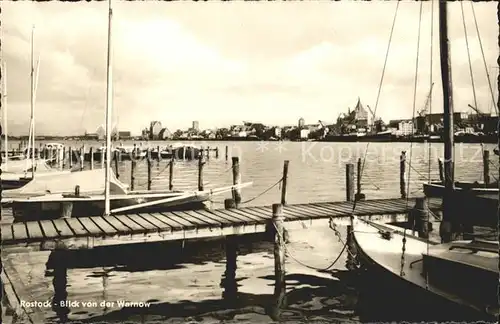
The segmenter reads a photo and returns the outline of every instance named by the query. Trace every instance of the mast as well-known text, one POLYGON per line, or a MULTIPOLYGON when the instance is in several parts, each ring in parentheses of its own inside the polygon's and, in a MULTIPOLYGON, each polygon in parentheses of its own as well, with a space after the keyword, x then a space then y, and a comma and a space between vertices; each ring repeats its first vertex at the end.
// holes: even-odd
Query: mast
POLYGON ((7 63, 3 62, 2 77, 3 81, 2 96, 2 107, 4 115, 3 117, 4 123, 3 121, 4 133, 4 143, 6 155, 5 156, 5 165, 7 168, 9 150, 8 147, 8 136, 7 107, 6 108, 7 100, 7 77, 6 64, 7 63))
POLYGON ((454 140, 453 113, 453 104, 452 81, 450 65, 449 45, 447 19, 447 1, 439 1, 439 24, 440 58, 443 99, 444 149, 444 182, 445 188, 443 198, 443 221, 441 224, 440 234, 443 242, 447 242, 451 241, 452 226, 451 225, 452 212, 450 207, 453 203, 452 199, 452 195, 454 188, 453 170, 454 164, 453 144, 454 140))
POLYGON ((111 158, 111 120, 112 98, 112 76, 111 61, 112 57, 111 52, 111 40, 112 18, 112 13, 111 0, 108 0, 108 31, 107 40, 108 44, 107 51, 107 82, 106 105, 106 110, 105 114, 106 118, 106 143, 105 176, 105 210, 104 215, 109 217, 110 213, 110 180, 111 158))
MULTIPOLYGON (((30 76, 31 88, 30 94, 31 102, 31 142, 29 146, 31 147, 31 158, 32 164, 31 168, 32 172, 32 179, 34 179, 35 175, 35 124, 34 120, 35 116, 35 100, 34 93, 35 89, 34 74, 34 31, 35 27, 34 24, 32 28, 31 47, 31 78, 30 76)), ((28 149, 28 155, 30 152, 28 149)))

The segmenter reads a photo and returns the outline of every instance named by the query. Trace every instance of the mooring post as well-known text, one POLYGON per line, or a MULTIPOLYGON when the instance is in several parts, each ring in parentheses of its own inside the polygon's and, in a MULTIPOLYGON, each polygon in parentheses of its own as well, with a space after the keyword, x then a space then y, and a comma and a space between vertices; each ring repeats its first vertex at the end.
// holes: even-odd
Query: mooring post
MULTIPOLYGON (((237 264, 238 244, 237 235, 229 235, 225 237, 226 266, 225 272, 221 281, 221 286, 224 290, 222 295, 224 299, 232 302, 236 301, 237 297, 237 287, 236 276, 237 264)), ((225 209, 233 209, 237 207, 235 201, 232 199, 224 199, 224 205, 225 209)))
POLYGON ((159 167, 160 163, 160 162, 162 158, 161 159, 161 154, 160 147, 158 144, 157 149, 157 163, 159 167))
POLYGON ((206 155, 207 161, 210 157, 210 146, 207 147, 206 155))
POLYGON ((288 172, 289 160, 285 160, 284 162, 283 169, 282 183, 281 198, 281 203, 282 205, 286 205, 286 198, 287 182, 288 172))
POLYGON ((356 201, 365 200, 366 197, 365 194, 361 193, 361 188, 362 168, 362 159, 360 158, 358 158, 357 165, 357 178, 356 176, 357 186, 356 184, 357 190, 356 189, 355 199, 356 201))
POLYGON ((93 147, 90 147, 89 151, 90 159, 90 170, 93 170, 94 168, 94 156, 93 147))
POLYGON ((405 199, 407 195, 406 190, 405 181, 406 161, 406 151, 402 151, 400 157, 400 188, 401 198, 405 199))
POLYGON ((228 152, 229 154, 228 150, 229 152, 228 146, 227 144, 225 147, 225 160, 228 161, 228 152))
POLYGON ((489 166, 490 154, 489 150, 484 150, 483 153, 483 176, 485 185, 489 185, 490 181, 490 170, 489 166))
POLYGON ((64 169, 66 166, 66 146, 63 146, 62 149, 62 168, 64 169))
POLYGON ((215 158, 218 159, 219 157, 219 147, 216 147, 215 150, 215 158))
POLYGON ((85 150, 85 146, 83 145, 84 146, 80 147, 79 157, 80 171, 84 169, 84 158, 85 150))
POLYGON ((427 199, 424 195, 424 197, 417 197, 413 209, 409 211, 409 215, 408 219, 411 226, 412 226, 412 230, 417 230, 419 237, 427 239, 429 236, 430 227, 429 218, 429 208, 427 199))
POLYGON ((119 151, 114 151, 114 155, 113 153, 114 159, 116 177, 119 178, 119 151))
MULTIPOLYGON (((233 185, 240 185, 241 183, 241 177, 239 165, 239 157, 232 157, 232 163, 233 181, 233 185)), ((233 198, 235 201, 237 207, 241 202, 241 188, 233 188, 232 192, 233 194, 233 198)))
POLYGON ((438 160, 439 174, 440 179, 441 183, 444 183, 444 171, 443 160, 439 158, 438 160))
POLYGON ((135 187, 135 175, 136 163, 135 159, 132 159, 131 162, 131 177, 130 190, 133 191, 135 187))
POLYGON ((170 191, 173 190, 173 182, 174 160, 174 155, 172 152, 171 158, 169 164, 169 189, 170 191))
POLYGON ((347 225, 347 236, 346 240, 347 250, 346 268, 349 270, 354 270, 357 268, 356 257, 357 253, 353 238, 353 226, 351 225, 347 225))
POLYGON ((354 164, 350 163, 346 164, 346 201, 354 201, 354 164))
POLYGON ((147 152, 147 190, 151 190, 152 184, 152 167, 151 154, 151 150, 148 149, 147 152))
POLYGON ((100 158, 101 168, 104 168, 105 166, 105 158, 109 158, 105 156, 106 152, 102 147, 99 151, 100 153, 100 158))
POLYGON ((274 242, 275 279, 274 300, 271 317, 276 321, 280 319, 281 309, 286 306, 286 302, 285 298, 286 294, 286 283, 285 278, 286 274, 285 267, 285 257, 286 253, 285 240, 285 231, 284 224, 283 205, 281 204, 272 204, 272 219, 271 221, 275 231, 274 242))
POLYGON ((204 190, 203 179, 203 168, 205 163, 204 161, 203 154, 199 154, 198 159, 198 189, 199 191, 203 191, 204 190))
POLYGON ((73 166, 73 153, 71 145, 68 150, 69 167, 71 170, 73 166))

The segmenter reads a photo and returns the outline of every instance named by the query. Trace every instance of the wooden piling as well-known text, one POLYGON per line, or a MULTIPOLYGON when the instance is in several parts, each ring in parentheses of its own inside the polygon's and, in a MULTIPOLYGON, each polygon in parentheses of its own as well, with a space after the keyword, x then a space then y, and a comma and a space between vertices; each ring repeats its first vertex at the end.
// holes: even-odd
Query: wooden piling
POLYGON ((412 227, 412 229, 418 231, 419 237, 427 239, 429 236, 429 209, 428 202, 426 197, 417 197, 415 202, 415 206, 413 208, 410 212, 409 219, 410 224, 412 227))
POLYGON ((210 146, 208 146, 206 152, 206 156, 207 160, 210 159, 210 146))
POLYGON ((136 163, 135 159, 132 159, 131 162, 131 177, 130 190, 133 191, 135 187, 135 175, 136 163))
POLYGON ((93 147, 90 147, 89 152, 90 158, 89 156, 90 160, 90 170, 93 170, 94 168, 94 156, 93 147))
POLYGON ((489 166, 490 154, 489 150, 484 150, 483 153, 483 177, 485 185, 489 185, 490 181, 490 170, 489 166))
POLYGON ((215 152, 215 158, 217 158, 218 160, 219 156, 219 147, 216 147, 215 152))
POLYGON ((346 201, 354 201, 354 164, 350 163, 346 164, 346 201))
POLYGON ((283 171, 281 191, 281 203, 282 205, 286 205, 286 197, 288 172, 289 160, 285 160, 284 163, 283 167, 283 171))
POLYGON ((103 149, 100 149, 100 158, 101 168, 104 168, 105 166, 105 158, 109 158, 104 156, 107 154, 105 153, 107 152, 103 149))
POLYGON ((285 278, 286 274, 285 267, 285 262, 286 250, 284 221, 283 208, 283 204, 272 204, 272 224, 275 230, 274 248, 275 278, 274 300, 275 300, 272 314, 273 320, 279 320, 281 311, 286 305, 285 295, 286 297, 286 283, 285 278))
POLYGON ((64 169, 66 165, 66 146, 63 146, 62 149, 63 150, 62 153, 62 168, 64 169))
POLYGON ((173 180, 174 162, 175 158, 173 153, 171 156, 171 158, 169 164, 169 190, 173 190, 173 180))
MULTIPOLYGON (((241 184, 241 177, 239 165, 239 157, 232 157, 232 163, 233 181, 233 185, 237 185, 241 184)), ((241 189, 239 188, 233 188, 232 193, 237 207, 241 202, 241 189)))
POLYGON ((355 199, 356 201, 365 200, 366 196, 361 192, 361 188, 362 168, 362 159, 360 158, 358 158, 357 165, 357 175, 356 179, 357 183, 356 185, 357 191, 356 189, 355 199))
POLYGON ((73 151, 71 145, 68 149, 69 166, 70 169, 72 169, 73 165, 73 151))
POLYGON ((225 160, 228 161, 228 147, 226 144, 225 149, 225 160))
MULTIPOLYGON (((237 265, 238 243, 236 235, 230 235, 225 237, 226 266, 225 272, 221 281, 221 285, 224 289, 223 294, 222 293, 223 298, 229 301, 234 302, 237 297, 237 288, 236 275, 237 265)), ((232 209, 236 208, 236 202, 232 199, 224 199, 224 205, 225 209, 232 209)))
POLYGON ((79 160, 80 166, 80 170, 83 170, 84 168, 84 161, 85 149, 85 145, 83 145, 80 149, 79 160))
POLYGON ((60 249, 55 249, 51 254, 49 258, 49 262, 52 261, 54 265, 53 278, 52 282, 53 284, 54 295, 52 299, 52 309, 57 315, 61 321, 65 322, 70 311, 66 304, 67 299, 68 295, 67 290, 67 266, 65 260, 67 256, 63 255, 67 252, 60 249))
POLYGON ((438 159, 439 175, 441 183, 444 183, 444 170, 443 161, 442 159, 438 159))
POLYGON ((161 158, 161 154, 160 147, 158 144, 157 149, 157 157, 158 167, 160 164, 161 158))
POLYGON ((119 151, 114 151, 114 152, 113 156, 114 154, 115 173, 117 178, 119 178, 119 151))
POLYGON ((407 195, 406 190, 405 180, 406 164, 406 151, 402 151, 400 157, 400 190, 401 198, 405 199, 407 195))
POLYGON ((147 164, 147 190, 151 190, 152 184, 152 169, 151 156, 151 152, 148 148, 146 156, 147 164))
POLYGON ((203 167, 205 163, 204 161, 203 154, 199 154, 198 159, 198 189, 199 191, 203 191, 204 190, 203 179, 203 167))

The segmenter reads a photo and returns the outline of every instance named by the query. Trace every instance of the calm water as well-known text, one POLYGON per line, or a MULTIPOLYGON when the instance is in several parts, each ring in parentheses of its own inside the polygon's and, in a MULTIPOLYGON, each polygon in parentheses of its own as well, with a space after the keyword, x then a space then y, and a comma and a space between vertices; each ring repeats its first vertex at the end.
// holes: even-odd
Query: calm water
MULTIPOLYGON (((104 249, 87 252, 74 252, 67 256, 71 267, 68 273, 68 299, 81 302, 96 301, 116 302, 113 307, 72 307, 69 319, 91 321, 186 323, 273 323, 269 310, 273 302, 274 264, 271 244, 254 239, 241 241, 237 265, 238 298, 228 302, 222 298, 223 292, 220 282, 225 269, 225 256, 222 242, 161 244, 115 249, 104 249), (151 306, 144 308, 123 308, 116 305, 117 300, 152 302, 151 306)), ((240 157, 242 182, 252 181, 254 185, 242 191, 243 201, 258 197, 245 205, 267 205, 280 201, 280 190, 278 186, 259 196, 281 178, 284 160, 290 160, 287 203, 341 200, 345 199, 345 163, 355 163, 363 155, 368 143, 299 143, 285 142, 282 147, 273 141, 264 146, 249 142, 195 142, 196 145, 219 147, 219 159, 215 159, 213 151, 205 167, 205 188, 214 188, 232 184, 231 161, 224 161, 225 146, 229 145, 230 154, 240 157)), ((300 263, 317 268, 326 268, 337 256, 343 247, 325 221, 309 228, 291 233, 290 249, 294 258, 287 258, 287 307, 281 319, 288 322, 311 321, 334 323, 359 320, 356 308, 356 292, 345 271, 345 255, 340 258, 331 272, 311 270, 300 263)), ((368 148, 362 182, 362 190, 368 198, 399 197, 399 153, 405 150, 410 157, 410 143, 370 143, 368 148)), ((53 296, 52 277, 46 272, 47 252, 16 255, 12 260, 35 300, 48 300, 53 296)), ((462 181, 482 180, 481 145, 457 144, 455 178, 462 181)), ((411 167, 407 166, 407 173, 411 176, 409 195, 421 194, 421 183, 428 181, 428 145, 412 143, 411 167)), ((175 164, 174 189, 197 189, 197 161, 185 162, 180 161, 175 164)), ((167 162, 154 163, 153 189, 167 188, 168 180, 167 162)), ((438 158, 442 156, 442 144, 431 144, 431 179, 438 179, 438 158)), ((136 188, 144 187, 146 180, 146 163, 139 163, 136 178, 136 188)), ((130 162, 122 162, 119 172, 121 181, 128 183, 130 179, 130 162)), ((498 176, 498 160, 492 152, 491 170, 492 181, 498 176)), ((48 321, 58 321, 53 311, 49 308, 43 310, 48 321)), ((226 196, 215 198, 215 204, 221 203, 226 196)), ((96 147, 102 144, 89 142, 84 144, 96 147)), ((162 145, 166 142, 153 142, 151 146, 162 145)), ((83 144, 73 142, 73 148, 83 144)), ((345 240, 345 227, 341 231, 345 240)), ((494 146, 484 146, 491 151, 494 146)))

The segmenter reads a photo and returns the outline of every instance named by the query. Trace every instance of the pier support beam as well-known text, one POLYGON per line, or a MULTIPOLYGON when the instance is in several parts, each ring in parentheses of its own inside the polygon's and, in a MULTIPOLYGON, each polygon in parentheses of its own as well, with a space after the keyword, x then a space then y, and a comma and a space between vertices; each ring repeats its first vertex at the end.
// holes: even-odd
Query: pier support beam
POLYGON ((67 316, 70 311, 66 304, 68 295, 67 290, 67 266, 65 260, 64 261, 66 251, 57 249, 50 254, 48 263, 53 263, 53 280, 52 280, 54 291, 54 296, 52 300, 52 309, 57 315, 62 322, 67 321, 67 316))
POLYGON ((354 165, 351 163, 347 164, 346 165, 346 201, 354 201, 354 165))
MULTIPOLYGON (((224 289, 222 296, 224 300, 225 299, 233 304, 237 299, 237 291, 238 289, 236 279, 237 260, 238 248, 238 241, 236 235, 230 235, 225 237, 226 266, 224 274, 222 278, 220 286, 224 289)), ((232 209, 236 208, 235 200, 231 199, 225 199, 224 203, 225 209, 232 209)))
MULTIPOLYGON (((241 177, 239 165, 239 157, 232 157, 232 163, 233 181, 233 185, 240 185, 241 183, 241 177)), ((233 194, 233 198, 235 202, 237 207, 238 207, 241 202, 241 189, 239 188, 233 188, 232 192, 233 194)))
POLYGON ((430 225, 429 220, 429 216, 430 212, 428 204, 427 197, 418 197, 413 208, 409 213, 409 222, 412 229, 417 231, 420 237, 425 239, 429 238, 430 225))
POLYGON ((286 307, 286 284, 285 275, 286 277, 285 264, 286 248, 283 208, 283 204, 272 204, 272 224, 275 230, 274 245, 275 276, 274 302, 270 316, 273 320, 278 321, 280 318, 282 308, 286 307))
POLYGON ((406 151, 402 151, 400 157, 400 188, 401 198, 404 199, 407 197, 405 180, 406 166, 406 151))
POLYGON ((360 158, 358 158, 357 165, 357 178, 356 176, 357 184, 357 190, 355 195, 355 199, 356 201, 365 200, 366 197, 365 194, 361 193, 361 187, 362 167, 362 159, 360 158))

